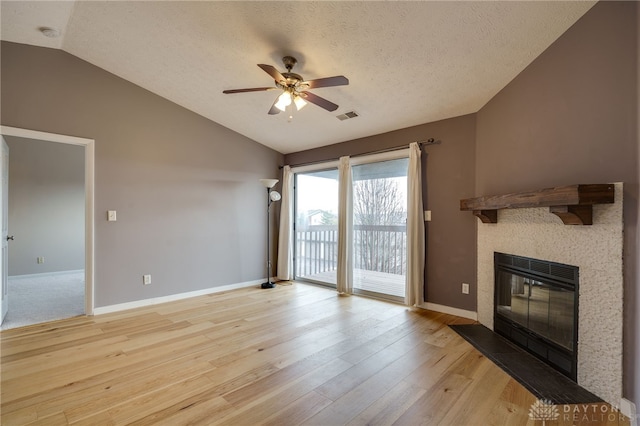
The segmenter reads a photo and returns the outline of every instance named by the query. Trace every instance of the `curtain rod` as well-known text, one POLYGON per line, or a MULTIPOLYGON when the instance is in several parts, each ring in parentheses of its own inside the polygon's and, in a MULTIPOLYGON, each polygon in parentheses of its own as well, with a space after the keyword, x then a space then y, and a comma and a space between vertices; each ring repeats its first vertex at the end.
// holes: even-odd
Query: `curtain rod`
MULTIPOLYGON (((409 148, 410 144, 411 143, 397 147, 390 148, 369 152, 360 154, 356 154, 349 157, 356 157, 376 154, 395 151, 409 148)), ((317 164, 325 162, 337 161, 340 158, 331 158, 327 159, 291 165, 289 166, 293 167, 298 167, 317 164)), ((431 145, 437 145, 443 142, 440 140, 436 140, 433 138, 428 138, 427 140, 410 142, 413 143, 418 143, 419 147, 431 145)), ((279 166, 278 169, 283 169, 284 166, 279 166)))

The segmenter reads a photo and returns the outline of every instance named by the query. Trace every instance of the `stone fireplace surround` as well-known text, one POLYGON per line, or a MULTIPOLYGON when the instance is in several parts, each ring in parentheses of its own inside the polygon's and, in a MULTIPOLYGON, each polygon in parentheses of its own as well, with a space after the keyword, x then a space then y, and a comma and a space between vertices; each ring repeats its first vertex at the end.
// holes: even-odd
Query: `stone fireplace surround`
POLYGON ((493 331, 494 299, 494 252, 499 252, 562 263, 579 267, 580 283, 578 301, 578 384, 616 407, 622 396, 622 361, 623 291, 623 207, 622 183, 616 183, 615 188, 615 203, 593 205, 593 225, 564 225, 547 207, 499 210, 497 224, 478 223, 478 246, 477 250, 478 268, 477 285, 478 321, 493 331))

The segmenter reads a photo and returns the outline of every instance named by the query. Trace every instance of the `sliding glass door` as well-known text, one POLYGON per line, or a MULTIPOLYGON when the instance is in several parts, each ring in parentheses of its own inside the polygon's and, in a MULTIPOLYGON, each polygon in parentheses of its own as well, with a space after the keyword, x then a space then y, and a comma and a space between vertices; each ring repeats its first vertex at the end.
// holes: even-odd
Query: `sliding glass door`
MULTIPOLYGON (((395 153, 391 156, 376 156, 351 158, 352 188, 351 234, 353 243, 350 249, 353 292, 400 301, 404 301, 407 269, 407 183, 408 157, 395 153)), ((337 282, 338 250, 338 221, 339 175, 337 167, 328 169, 295 172, 295 199, 294 252, 295 278, 335 286, 337 282)))
POLYGON ((352 167, 353 185, 353 278, 354 291, 401 300, 405 297, 407 257, 406 230, 407 208, 407 180, 408 158, 397 159, 356 165, 352 167))
POLYGON ((302 173, 295 173, 295 212, 294 239, 295 249, 294 254, 295 278, 308 280, 334 286, 336 285, 338 230, 338 169, 333 169, 302 173))

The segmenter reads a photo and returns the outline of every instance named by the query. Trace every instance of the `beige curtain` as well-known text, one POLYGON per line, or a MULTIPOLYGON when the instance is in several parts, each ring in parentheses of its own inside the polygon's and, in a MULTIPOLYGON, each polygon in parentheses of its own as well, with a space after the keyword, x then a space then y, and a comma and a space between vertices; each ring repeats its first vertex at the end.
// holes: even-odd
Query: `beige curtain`
POLYGON ((349 156, 347 156, 340 158, 338 169, 339 171, 339 192, 338 215, 338 254, 337 277, 337 291, 340 293, 351 294, 353 287, 353 262, 352 257, 353 247, 352 210, 352 176, 349 156))
POLYGON ((293 278, 293 190, 293 175, 290 166, 284 166, 283 170, 282 185, 282 191, 278 247, 277 276, 279 280, 292 280, 293 278))
POLYGON ((422 196, 421 167, 421 151, 419 145, 415 142, 410 144, 409 163, 407 178, 408 182, 407 207, 408 211, 407 220, 407 270, 405 300, 405 304, 409 306, 419 306, 423 304, 424 296, 425 235, 424 234, 424 220, 422 196))

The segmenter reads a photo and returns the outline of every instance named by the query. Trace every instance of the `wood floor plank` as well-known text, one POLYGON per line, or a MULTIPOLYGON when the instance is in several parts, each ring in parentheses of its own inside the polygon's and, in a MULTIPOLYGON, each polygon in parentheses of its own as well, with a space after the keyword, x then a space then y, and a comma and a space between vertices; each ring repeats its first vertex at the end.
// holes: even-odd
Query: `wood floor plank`
MULTIPOLYGON (((500 397, 501 391, 506 386, 510 379, 508 375, 502 371, 495 371, 494 365, 487 359, 483 357, 479 357, 472 352, 472 359, 480 361, 472 372, 469 368, 467 371, 472 373, 468 376, 472 381, 463 391, 459 398, 440 420, 440 424, 453 426, 469 424, 483 424, 488 418, 490 412, 493 408, 496 400, 500 397), (483 398, 476 398, 479 394, 483 395, 483 398), (486 385, 491 382, 491 386, 486 385)), ((519 389, 520 392, 524 392, 524 389, 519 389)))
POLYGON ((34 354, 44 353, 42 351, 50 351, 52 346, 71 342, 75 345, 79 339, 95 336, 101 336, 105 333, 101 330, 90 327, 85 327, 77 329, 67 329, 44 333, 40 332, 30 334, 24 338, 15 337, 12 339, 3 339, 1 351, 6 362, 12 361, 12 355, 19 354, 18 359, 24 359, 29 353, 34 354))
POLYGON ((207 398, 201 398, 200 394, 186 399, 177 404, 171 405, 137 420, 131 422, 131 425, 139 426, 156 425, 166 425, 170 426, 179 425, 209 425, 215 420, 223 417, 228 413, 233 411, 234 407, 221 397, 207 398))
POLYGON ((431 353, 425 342, 410 349, 405 353, 372 375, 366 380, 342 395, 331 404, 306 422, 311 425, 342 424, 348 423, 356 416, 383 395, 391 388, 396 385, 414 370, 416 364, 420 364, 430 357, 431 353))
POLYGON ((71 423, 87 418, 98 412, 107 411, 112 408, 129 402, 131 395, 138 397, 145 396, 155 389, 159 390, 174 386, 188 378, 201 376, 203 372, 210 368, 206 362, 194 362, 189 359, 182 362, 177 362, 172 365, 167 363, 157 368, 145 370, 143 374, 127 377, 125 381, 121 380, 117 383, 97 386, 86 390, 81 396, 73 399, 68 398, 63 401, 55 401, 55 406, 62 408, 71 423))
POLYGON ((363 343, 357 347, 341 356, 342 359, 355 364, 377 353, 392 344, 403 338, 413 330, 412 325, 407 323, 407 321, 403 321, 406 318, 397 318, 395 321, 389 320, 387 324, 383 323, 370 328, 367 333, 365 330, 364 334, 368 334, 369 339, 363 339, 363 343), (375 335, 371 334, 371 330, 381 334, 375 335), (401 321, 400 325, 396 321, 401 321))
POLYGON ((339 359, 316 363, 312 368, 311 364, 307 364, 309 367, 307 373, 296 377, 289 381, 270 381, 264 380, 259 388, 246 389, 254 396, 244 400, 242 405, 234 404, 238 408, 237 412, 213 424, 232 426, 240 424, 258 424, 270 415, 288 407, 300 398, 348 369, 352 365, 339 359))
MULTIPOLYGON (((198 376, 174 384, 170 393, 163 388, 145 394, 141 396, 136 396, 132 395, 126 402, 110 408, 105 412, 109 414, 109 419, 115 424, 129 424, 152 414, 158 411, 158 407, 169 406, 186 398, 200 393, 207 389, 210 385, 210 381, 204 377, 198 376)), ((99 414, 84 418, 76 422, 70 422, 70 424, 83 425, 94 425, 98 424, 98 416, 102 416, 102 411, 99 414)))
POLYGON ((300 424, 305 420, 318 412, 331 403, 333 401, 313 391, 304 395, 290 404, 284 409, 277 412, 268 417, 261 423, 265 426, 280 426, 290 424, 300 424))
MULTIPOLYGON (((467 319, 356 296, 339 297, 333 289, 296 283, 264 291, 256 286, 93 317, 80 317, 0 332, 0 424, 5 425, 182 425, 191 424, 214 425, 365 425, 414 424, 477 425, 534 425, 528 414, 535 397, 446 326, 473 322, 467 319)), ((547 425, 590 424, 584 416, 574 419, 563 416, 547 425)), ((608 425, 629 425, 628 419, 605 419, 608 425)))
POLYGON ((351 421, 347 425, 352 426, 377 425, 391 425, 411 406, 425 394, 426 390, 412 386, 407 381, 403 380, 374 402, 351 421))
POLYGON ((450 411, 465 389, 471 382, 470 378, 457 374, 448 374, 444 376, 419 399, 406 410, 393 424, 396 425, 439 424, 448 411, 450 411))
MULTIPOLYGON (((21 380, 10 383, 3 381, 1 389, 11 396, 2 400, 2 415, 31 406, 41 406, 49 403, 49 401, 67 397, 76 398, 80 395, 84 395, 91 386, 102 386, 108 388, 119 381, 125 381, 135 374, 146 374, 146 370, 167 363, 175 363, 186 357, 192 359, 203 358, 211 346, 211 341, 202 335, 184 339, 179 347, 167 346, 163 348, 158 348, 151 353, 142 352, 119 359, 119 363, 116 367, 102 373, 97 371, 82 380, 69 381, 63 386, 57 388, 52 392, 47 387, 21 397, 23 384, 28 383, 38 376, 30 375, 24 376, 21 380)), ((150 375, 151 380, 155 377, 150 375)))
POLYGON ((390 344, 375 354, 361 361, 343 374, 319 388, 315 390, 330 399, 336 400, 388 366, 398 359, 402 357, 418 345, 425 344, 411 334, 401 338, 390 344))
POLYGON ((530 421, 529 412, 530 407, 537 401, 533 394, 526 392, 522 392, 522 387, 515 379, 510 379, 504 388, 498 400, 494 402, 494 405, 487 418, 488 424, 526 424, 530 421))
MULTIPOLYGON (((30 351, 23 353, 7 356, 8 360, 5 364, 7 368, 3 375, 3 380, 8 381, 30 374, 34 374, 46 370, 63 368, 67 365, 75 363, 76 355, 81 352, 83 358, 89 358, 93 356, 102 356, 113 353, 113 346, 127 340, 126 336, 114 336, 116 337, 106 338, 93 342, 92 344, 80 343, 76 346, 66 346, 63 348, 55 347, 50 350, 34 352, 30 351)), ((119 350, 116 352, 123 352, 119 350)))

